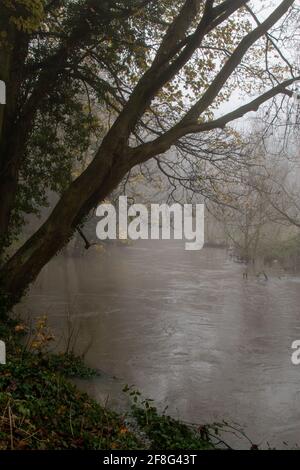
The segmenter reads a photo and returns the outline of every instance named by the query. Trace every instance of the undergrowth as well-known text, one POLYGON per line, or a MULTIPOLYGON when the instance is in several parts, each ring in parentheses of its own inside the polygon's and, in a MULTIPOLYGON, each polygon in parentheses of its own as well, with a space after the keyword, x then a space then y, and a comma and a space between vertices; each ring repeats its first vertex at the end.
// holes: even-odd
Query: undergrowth
POLYGON ((123 449, 208 449, 214 448, 211 438, 205 427, 195 429, 164 414, 160 414, 149 400, 138 399, 140 393, 127 387, 133 401, 131 414, 120 415, 102 406, 86 394, 81 392, 69 381, 68 377, 88 378, 98 375, 96 371, 87 367, 81 359, 72 354, 52 354, 47 351, 47 345, 53 338, 47 327, 45 317, 38 320, 29 337, 25 324, 11 320, 6 320, 0 324, 0 339, 5 341, 7 349, 7 365, 0 365, 0 450, 47 449, 123 449), (135 425, 128 424, 131 419, 135 425))

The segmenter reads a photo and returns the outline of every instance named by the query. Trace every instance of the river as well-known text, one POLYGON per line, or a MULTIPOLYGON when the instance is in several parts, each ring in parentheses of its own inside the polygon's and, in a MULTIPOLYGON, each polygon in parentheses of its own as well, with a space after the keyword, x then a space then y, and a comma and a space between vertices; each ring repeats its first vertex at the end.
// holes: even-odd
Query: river
MULTIPOLYGON (((79 385, 101 401, 111 402, 112 406, 123 407, 120 392, 122 384, 134 385, 147 397, 153 398, 161 409, 167 406, 170 414, 190 422, 202 423, 226 420, 239 424, 254 443, 285 448, 285 442, 291 447, 300 442, 300 367, 291 363, 291 343, 300 337, 300 278, 284 275, 278 269, 271 273, 268 280, 251 275, 243 279, 243 266, 231 260, 224 249, 206 248, 200 251, 185 251, 181 241, 143 241, 127 246, 111 246, 99 253, 94 246, 82 257, 59 256, 46 266, 20 307, 23 315, 37 316, 47 314, 51 327, 55 330, 58 347, 64 348, 67 335, 78 353, 84 353, 87 364, 103 370, 107 375, 87 382, 79 381, 79 385)), ((249 447, 247 440, 234 437, 238 447, 249 447)))

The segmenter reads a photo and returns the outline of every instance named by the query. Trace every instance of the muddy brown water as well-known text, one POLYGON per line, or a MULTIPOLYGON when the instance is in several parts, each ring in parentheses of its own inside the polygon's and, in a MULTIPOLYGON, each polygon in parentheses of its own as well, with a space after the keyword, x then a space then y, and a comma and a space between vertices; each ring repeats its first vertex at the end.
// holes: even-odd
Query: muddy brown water
MULTIPOLYGON (((278 268, 271 273, 268 281, 249 275, 247 281, 242 277, 243 267, 229 259, 226 250, 207 248, 197 252, 185 251, 180 241, 144 241, 128 246, 113 246, 100 253, 93 246, 84 257, 58 256, 43 270, 27 297, 18 308, 25 315, 38 316, 46 313, 57 338, 58 348, 65 348, 67 336, 77 353, 84 353, 88 364, 105 372, 100 378, 87 381, 78 381, 78 385, 102 402, 107 402, 118 409, 126 408, 127 402, 121 392, 122 384, 133 384, 147 397, 153 398, 161 409, 168 405, 168 413, 190 422, 202 423, 226 420, 240 424, 253 442, 285 448, 285 441, 289 448, 300 442, 300 367, 291 363, 291 342, 300 338, 300 277, 283 275, 278 268)), ((239 447, 249 447, 247 440, 230 436, 239 447)))

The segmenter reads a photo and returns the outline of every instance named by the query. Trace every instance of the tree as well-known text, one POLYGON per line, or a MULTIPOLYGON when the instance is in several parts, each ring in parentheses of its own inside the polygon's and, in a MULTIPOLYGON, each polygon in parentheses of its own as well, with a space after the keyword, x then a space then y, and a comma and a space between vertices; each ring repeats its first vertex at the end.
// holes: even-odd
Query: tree
POLYGON ((215 203, 209 203, 209 209, 214 215, 216 219, 222 223, 229 245, 233 247, 235 252, 243 262, 253 264, 261 259, 262 261, 266 252, 266 247, 276 240, 279 228, 272 222, 274 213, 271 203, 267 196, 272 192, 274 194, 274 186, 272 178, 278 168, 273 164, 268 172, 267 163, 267 156, 261 144, 261 136, 252 133, 250 142, 245 147, 244 151, 247 156, 247 159, 236 174, 234 180, 226 182, 218 191, 223 194, 221 197, 225 204, 223 206, 215 203))
MULTIPOLYGON (((248 5, 247 0, 202 1, 198 0, 173 1, 135 0, 128 1, 82 0, 4 0, 0 8, 1 78, 7 83, 7 106, 1 107, 0 122, 0 231, 3 247, 7 241, 26 168, 38 167, 44 152, 48 152, 47 141, 39 145, 44 120, 57 123, 58 135, 62 135, 63 124, 68 121, 66 136, 74 136, 81 116, 85 115, 82 104, 85 90, 88 97, 106 105, 113 114, 113 122, 103 133, 103 138, 96 140, 97 147, 92 160, 78 177, 61 185, 61 197, 49 217, 37 232, 9 259, 2 265, 0 273, 2 288, 11 297, 11 303, 17 301, 24 290, 35 278, 41 269, 68 241, 76 228, 91 210, 117 186, 131 168, 164 153, 188 136, 220 129, 279 94, 291 96, 289 88, 298 77, 284 61, 284 67, 279 67, 277 62, 272 68, 267 60, 267 71, 259 65, 259 57, 278 52, 278 47, 267 33, 282 19, 287 23, 294 0, 283 0, 263 21, 259 21, 248 5), (215 119, 213 111, 230 93, 231 87, 242 79, 248 87, 247 75, 271 87, 244 105, 215 119), (265 40, 268 46, 262 48, 265 40)), ((63 139, 63 148, 72 153, 72 145, 63 139)), ((45 181, 50 171, 45 171, 39 181, 45 181)), ((88 119, 87 128, 94 127, 94 121, 88 119)), ((88 132, 84 135, 89 139, 92 133, 88 132)), ((25 201, 32 199, 25 194, 25 201)), ((92 105, 88 117, 92 117, 92 105)))

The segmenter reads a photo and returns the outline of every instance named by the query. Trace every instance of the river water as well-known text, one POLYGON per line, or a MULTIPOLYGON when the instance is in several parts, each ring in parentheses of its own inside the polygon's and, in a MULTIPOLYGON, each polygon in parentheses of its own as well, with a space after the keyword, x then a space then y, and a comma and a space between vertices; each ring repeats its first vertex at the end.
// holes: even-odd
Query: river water
MULTIPOLYGON (((101 401, 106 401, 117 407, 125 406, 126 400, 120 398, 122 384, 134 385, 147 397, 154 399, 160 408, 167 406, 170 414, 190 422, 201 423, 226 420, 239 424, 254 443, 274 446, 278 448, 293 447, 300 439, 300 367, 291 363, 291 343, 300 337, 300 278, 284 275, 278 269, 270 273, 268 281, 249 274, 247 279, 243 279, 243 266, 232 261, 223 249, 204 248, 200 251, 185 251, 181 241, 143 241, 127 246, 112 246, 100 253, 94 246, 82 257, 59 256, 46 266, 20 307, 22 312, 31 316, 48 315, 49 321, 56 334, 58 346, 63 349, 68 339, 78 353, 84 353, 87 363, 106 372, 102 377, 85 382, 79 381, 79 385, 101 401)), ((246 439, 228 436, 239 447, 250 447, 246 439)))

